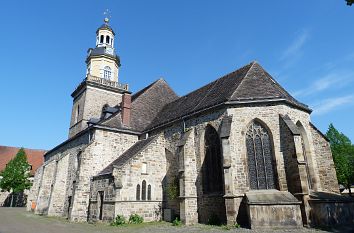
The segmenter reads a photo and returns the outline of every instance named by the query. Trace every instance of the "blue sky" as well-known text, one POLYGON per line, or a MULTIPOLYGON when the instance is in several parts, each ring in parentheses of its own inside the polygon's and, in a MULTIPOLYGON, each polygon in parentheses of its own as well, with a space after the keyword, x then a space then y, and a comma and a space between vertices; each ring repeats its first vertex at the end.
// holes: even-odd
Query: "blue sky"
POLYGON ((183 95, 254 60, 258 61, 279 83, 298 99, 313 108, 312 120, 319 129, 325 132, 331 122, 341 131, 354 141, 354 37, 354 6, 348 7, 343 0, 313 1, 306 0, 292 1, 275 0, 271 1, 193 1, 181 0, 175 1, 157 0, 145 1, 141 0, 121 1, 88 0, 76 1, 22 1, 12 0, 2 2, 0 10, 0 24, 1 28, 0 47, 1 54, 0 59, 0 144, 5 145, 49 149, 67 139, 72 101, 70 95, 75 88, 85 77, 85 57, 88 48, 95 46, 95 31, 102 23, 104 10, 109 8, 112 16, 111 25, 117 33, 115 46, 121 58, 120 82, 129 83, 131 90, 135 92, 162 76, 179 95, 183 95))

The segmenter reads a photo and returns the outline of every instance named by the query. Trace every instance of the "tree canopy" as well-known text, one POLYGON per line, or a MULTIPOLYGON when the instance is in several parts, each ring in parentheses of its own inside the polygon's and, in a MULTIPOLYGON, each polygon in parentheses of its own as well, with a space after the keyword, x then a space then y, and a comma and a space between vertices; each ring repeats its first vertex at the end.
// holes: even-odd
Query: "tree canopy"
POLYGON ((348 6, 349 4, 351 6, 354 2, 354 0, 346 0, 348 6))
POLYGON ((19 193, 25 191, 23 190, 28 189, 31 187, 31 183, 28 178, 29 178, 29 175, 30 165, 28 164, 25 152, 23 148, 21 148, 17 153, 15 157, 8 163, 6 167, 0 174, 2 178, 0 181, 0 188, 3 190, 15 193, 19 193))
POLYGON ((349 138, 342 133, 337 130, 331 123, 328 130, 326 134, 330 142, 333 158, 335 165, 338 182, 348 188, 350 193, 350 188, 354 181, 354 146, 351 142, 349 138))

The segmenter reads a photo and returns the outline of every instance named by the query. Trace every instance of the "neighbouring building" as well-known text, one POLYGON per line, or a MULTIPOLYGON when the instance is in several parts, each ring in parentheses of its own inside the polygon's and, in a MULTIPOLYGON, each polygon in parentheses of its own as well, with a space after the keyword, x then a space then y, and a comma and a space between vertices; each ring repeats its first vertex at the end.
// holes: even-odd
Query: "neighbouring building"
POLYGON ((239 223, 253 228, 274 226, 289 227, 311 226, 320 224, 353 223, 353 203, 340 196, 336 174, 328 139, 310 122, 311 109, 294 98, 283 88, 256 62, 248 64, 180 98, 162 78, 132 95, 126 84, 122 84, 119 79, 120 59, 116 52, 116 36, 106 18, 104 23, 96 32, 96 47, 89 49, 86 61, 87 73, 85 78, 72 93, 73 105, 68 139, 45 154, 45 162, 36 172, 35 181, 28 199, 28 208, 38 214, 66 217, 73 221, 111 221, 118 213, 127 217, 131 214, 141 214, 147 222, 161 219, 172 220, 178 215, 185 224, 206 223, 211 220, 229 224, 239 223))
MULTIPOLYGON (((27 160, 28 162, 31 167, 30 174, 30 180, 33 181, 36 170, 43 164, 44 160, 44 156, 43 156, 46 152, 45 150, 41 150, 24 148, 25 154, 26 152, 27 160)), ((3 171, 8 163, 15 157, 20 148, 18 147, 0 146, 0 171, 3 171)), ((0 192, 0 206, 9 206, 10 202, 10 197, 11 197, 9 192, 0 192)), ((14 197, 15 201, 14 205, 19 206, 23 206, 27 203, 25 201, 27 197, 27 191, 23 194, 17 194, 15 198, 14 197)))

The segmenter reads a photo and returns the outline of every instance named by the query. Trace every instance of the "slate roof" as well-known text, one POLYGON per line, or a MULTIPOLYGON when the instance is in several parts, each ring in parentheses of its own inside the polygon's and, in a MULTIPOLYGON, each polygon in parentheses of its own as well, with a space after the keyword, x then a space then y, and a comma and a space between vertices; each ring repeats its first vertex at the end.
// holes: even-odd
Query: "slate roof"
POLYGON ((158 137, 156 136, 151 136, 146 139, 138 141, 115 160, 100 172, 99 172, 97 176, 109 174, 111 174, 113 171, 114 166, 121 166, 125 164, 130 160, 136 155, 146 148, 149 145, 158 137))
POLYGON ((210 83, 166 105, 162 110, 145 130, 147 131, 159 126, 188 115, 220 104, 226 103, 241 104, 246 102, 264 100, 281 100, 310 112, 311 112, 307 105, 302 104, 295 99, 276 82, 257 62, 253 62, 245 66, 210 83))
POLYGON ((131 111, 131 121, 129 127, 122 125, 121 116, 121 111, 114 114, 109 118, 100 123, 100 125, 116 128, 125 128, 141 132, 146 128, 161 110, 165 105, 173 101, 179 97, 175 93, 163 79, 159 79, 153 83, 138 92, 132 96, 131 111))
MULTIPOLYGON (((46 151, 44 150, 26 149, 27 148, 24 149, 26 154, 28 163, 33 166, 30 172, 31 175, 34 175, 37 169, 43 164, 44 160, 44 155, 46 151)), ((0 146, 0 171, 1 171, 5 168, 9 161, 15 157, 20 148, 16 147, 2 146, 0 146)))

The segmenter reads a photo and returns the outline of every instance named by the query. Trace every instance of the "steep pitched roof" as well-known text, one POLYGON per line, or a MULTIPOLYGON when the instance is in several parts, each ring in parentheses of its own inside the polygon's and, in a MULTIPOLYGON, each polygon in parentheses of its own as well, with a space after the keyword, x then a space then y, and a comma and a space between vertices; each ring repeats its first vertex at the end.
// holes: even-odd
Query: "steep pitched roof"
POLYGON ((146 148, 149 145, 157 138, 157 136, 153 136, 151 137, 146 138, 148 139, 141 140, 137 142, 133 145, 120 156, 105 168, 100 172, 99 171, 98 176, 107 174, 111 174, 113 171, 114 166, 121 166, 123 165, 130 160, 136 155, 146 148))
MULTIPOLYGON (((173 101, 179 97, 175 93, 163 79, 160 79, 141 90, 132 96, 131 113, 131 120, 130 125, 128 128, 137 131, 143 131, 151 122, 156 116, 159 111, 167 104, 173 101)), ((121 112, 118 112, 111 117, 99 124, 106 126, 117 128, 126 128, 128 127, 123 126, 121 120, 121 112)))
MULTIPOLYGON (((44 160, 44 155, 46 151, 44 150, 26 149, 27 148, 24 149, 26 154, 28 163, 32 166, 32 168, 30 172, 31 175, 34 175, 37 169, 43 164, 44 160)), ((2 171, 6 166, 9 162, 9 161, 15 157, 20 148, 16 147, 0 146, 0 171, 2 171)))
POLYGON ((245 66, 210 83, 166 105, 146 129, 149 130, 172 121, 202 110, 221 104, 231 102, 236 104, 239 103, 244 103, 245 101, 266 100, 282 100, 306 110, 311 111, 307 106, 297 101, 276 82, 257 62, 253 62, 245 66))

